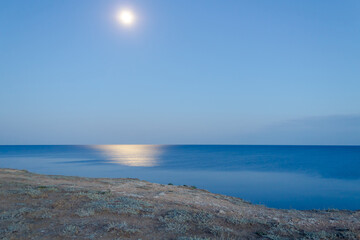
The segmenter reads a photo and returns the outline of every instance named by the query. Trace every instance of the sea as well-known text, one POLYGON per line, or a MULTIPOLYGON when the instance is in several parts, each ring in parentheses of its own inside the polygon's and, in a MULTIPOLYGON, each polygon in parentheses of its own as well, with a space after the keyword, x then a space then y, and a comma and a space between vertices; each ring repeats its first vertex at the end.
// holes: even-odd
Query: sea
POLYGON ((261 204, 269 207, 287 209, 341 209, 356 210, 360 209, 360 146, 308 146, 232 145, 0 145, 0 168, 24 169, 32 172, 44 174, 91 177, 128 178, 136 178, 162 184, 187 185, 217 193, 241 198, 255 204, 261 204))

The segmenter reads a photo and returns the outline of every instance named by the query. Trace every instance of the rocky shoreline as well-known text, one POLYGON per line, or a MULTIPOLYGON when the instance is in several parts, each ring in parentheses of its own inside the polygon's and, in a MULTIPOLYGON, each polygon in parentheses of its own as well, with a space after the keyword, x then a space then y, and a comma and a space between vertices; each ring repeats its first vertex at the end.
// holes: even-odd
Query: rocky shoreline
POLYGON ((255 205, 238 198, 211 193, 207 191, 186 186, 177 186, 157 184, 135 179, 86 178, 35 174, 23 170, 5 169, 0 169, 0 239, 173 239, 186 240, 209 239, 360 239, 360 211, 334 210, 309 210, 305 211, 274 209, 259 205, 255 205))

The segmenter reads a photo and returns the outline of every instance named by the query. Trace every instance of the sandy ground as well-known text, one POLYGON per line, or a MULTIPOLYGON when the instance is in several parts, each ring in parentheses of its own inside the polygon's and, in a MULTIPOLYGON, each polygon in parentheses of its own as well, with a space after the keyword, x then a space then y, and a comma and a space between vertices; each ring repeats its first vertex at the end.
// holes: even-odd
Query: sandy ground
POLYGON ((246 202, 241 199, 212 193, 186 186, 177 186, 156 184, 135 179, 85 178, 34 174, 26 171, 7 169, 0 169, 0 239, 168 239, 191 240, 200 239, 360 239, 360 211, 329 210, 325 211, 312 210, 306 211, 273 209, 260 205, 256 205, 246 202))

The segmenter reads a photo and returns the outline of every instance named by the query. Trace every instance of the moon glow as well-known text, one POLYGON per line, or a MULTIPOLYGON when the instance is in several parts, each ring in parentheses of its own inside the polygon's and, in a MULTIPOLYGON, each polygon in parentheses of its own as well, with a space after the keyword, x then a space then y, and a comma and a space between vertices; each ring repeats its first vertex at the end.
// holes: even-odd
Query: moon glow
POLYGON ((118 14, 117 16, 118 20, 122 25, 129 26, 133 25, 133 24, 135 21, 135 17, 134 13, 130 10, 126 10, 121 10, 118 14))

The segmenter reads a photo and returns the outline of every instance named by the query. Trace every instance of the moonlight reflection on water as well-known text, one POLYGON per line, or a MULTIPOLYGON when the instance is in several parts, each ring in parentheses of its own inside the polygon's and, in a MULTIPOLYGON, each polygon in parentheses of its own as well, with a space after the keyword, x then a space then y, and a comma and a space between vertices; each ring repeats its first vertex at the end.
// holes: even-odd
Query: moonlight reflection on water
POLYGON ((111 162, 117 163, 128 166, 149 167, 158 166, 158 157, 162 154, 161 146, 155 145, 96 145, 91 147, 102 152, 108 160, 113 161, 111 162))

